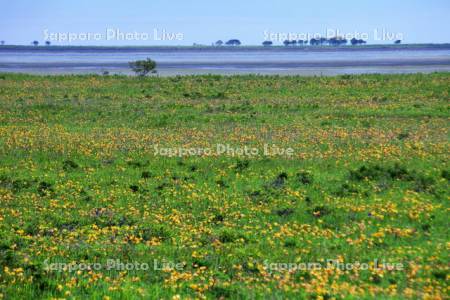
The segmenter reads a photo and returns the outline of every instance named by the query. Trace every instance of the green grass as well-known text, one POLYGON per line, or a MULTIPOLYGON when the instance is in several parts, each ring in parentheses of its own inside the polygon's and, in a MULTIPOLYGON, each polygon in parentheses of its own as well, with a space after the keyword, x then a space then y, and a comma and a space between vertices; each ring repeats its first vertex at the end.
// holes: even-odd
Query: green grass
POLYGON ((155 77, 142 79, 119 76, 41 76, 0 74, 0 294, 4 299, 71 298, 81 299, 200 298, 282 299, 287 298, 363 299, 445 298, 448 274, 449 128, 450 73, 434 73, 427 75, 372 75, 332 77, 218 76, 155 77), (260 154, 265 144, 294 149, 294 156, 271 156, 235 157, 225 155, 170 157, 155 155, 154 148, 216 148, 217 144, 257 148, 260 154), (343 271, 332 269, 308 270, 267 270, 267 264, 324 262, 328 259, 338 259, 346 263, 382 261, 403 264, 405 270, 363 270, 343 271), (108 259, 149 264, 150 270, 117 271, 105 269, 75 272, 45 270, 49 263, 106 264, 108 259), (152 268, 155 262, 181 264, 182 268, 162 270, 152 268))

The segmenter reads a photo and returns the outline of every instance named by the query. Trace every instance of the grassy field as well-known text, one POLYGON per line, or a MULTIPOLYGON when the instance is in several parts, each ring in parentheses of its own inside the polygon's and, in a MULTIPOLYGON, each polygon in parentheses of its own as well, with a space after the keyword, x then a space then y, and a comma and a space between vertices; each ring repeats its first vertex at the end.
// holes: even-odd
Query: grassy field
POLYGON ((40 77, 0 73, 0 299, 66 298, 87 299, 184 299, 189 298, 304 299, 448 299, 449 257, 449 128, 450 72, 425 75, 377 75, 326 77, 201 76, 141 79, 117 76, 72 76, 40 77), (253 155, 238 155, 229 149, 253 148, 253 155), (228 153, 218 153, 217 145, 229 145, 228 153), (192 155, 181 157, 176 154, 187 149, 192 155), (266 145, 270 145, 270 156, 263 152, 266 145), (294 154, 279 153, 290 147, 294 154))

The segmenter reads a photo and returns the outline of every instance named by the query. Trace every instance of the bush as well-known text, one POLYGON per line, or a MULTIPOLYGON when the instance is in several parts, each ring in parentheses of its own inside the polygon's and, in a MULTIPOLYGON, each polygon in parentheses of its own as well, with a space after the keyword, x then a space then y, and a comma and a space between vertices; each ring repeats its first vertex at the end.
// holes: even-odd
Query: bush
POLYGON ((129 62, 129 65, 132 70, 136 73, 136 75, 141 77, 145 76, 150 72, 155 73, 156 64, 157 63, 149 58, 145 59, 147 60, 140 60, 132 62, 129 62))
POLYGON ((350 179, 354 181, 363 181, 364 179, 373 180, 379 180, 383 178, 394 180, 396 179, 405 180, 412 180, 411 176, 407 169, 403 167, 398 164, 393 165, 395 166, 387 166, 375 165, 363 166, 356 170, 350 172, 350 179))
POLYGON ((309 184, 313 183, 313 177, 310 172, 304 171, 300 171, 302 172, 297 173, 297 178, 300 183, 305 185, 309 185, 309 184))

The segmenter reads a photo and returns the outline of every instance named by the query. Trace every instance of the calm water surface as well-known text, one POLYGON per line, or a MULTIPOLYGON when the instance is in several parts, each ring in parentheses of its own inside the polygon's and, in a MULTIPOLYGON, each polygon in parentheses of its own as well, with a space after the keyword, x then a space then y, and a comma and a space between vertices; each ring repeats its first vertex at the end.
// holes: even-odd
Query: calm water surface
POLYGON ((158 63, 158 73, 165 75, 203 74, 207 73, 222 74, 244 74, 249 73, 286 75, 290 74, 309 75, 326 75, 372 73, 398 73, 450 71, 450 46, 437 49, 416 49, 412 48, 396 49, 357 49, 353 48, 325 49, 316 49, 309 47, 298 49, 285 49, 281 48, 265 49, 258 48, 226 49, 165 48, 133 49, 122 48, 106 49, 91 48, 85 49, 57 49, 56 47, 35 49, 30 47, 17 49, 0 49, 0 72, 13 72, 47 74, 71 74, 102 73, 106 71, 119 74, 130 74, 127 62, 150 57, 158 63))

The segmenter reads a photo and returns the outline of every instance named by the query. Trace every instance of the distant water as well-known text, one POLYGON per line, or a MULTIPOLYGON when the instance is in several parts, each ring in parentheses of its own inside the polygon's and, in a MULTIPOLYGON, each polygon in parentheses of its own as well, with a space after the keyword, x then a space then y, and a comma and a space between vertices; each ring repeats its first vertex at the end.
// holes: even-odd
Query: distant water
POLYGON ((406 73, 421 72, 450 71, 450 45, 435 47, 431 46, 425 47, 387 47, 359 48, 352 47, 330 48, 305 47, 301 48, 243 48, 176 48, 150 47, 146 48, 54 47, 0 47, 0 72, 13 72, 43 74, 78 74, 95 73, 100 74, 106 71, 112 74, 131 74, 127 62, 149 57, 158 63, 158 74, 165 75, 205 74, 245 74, 249 73, 291 75, 295 74, 304 75, 326 75, 376 73, 406 73))

